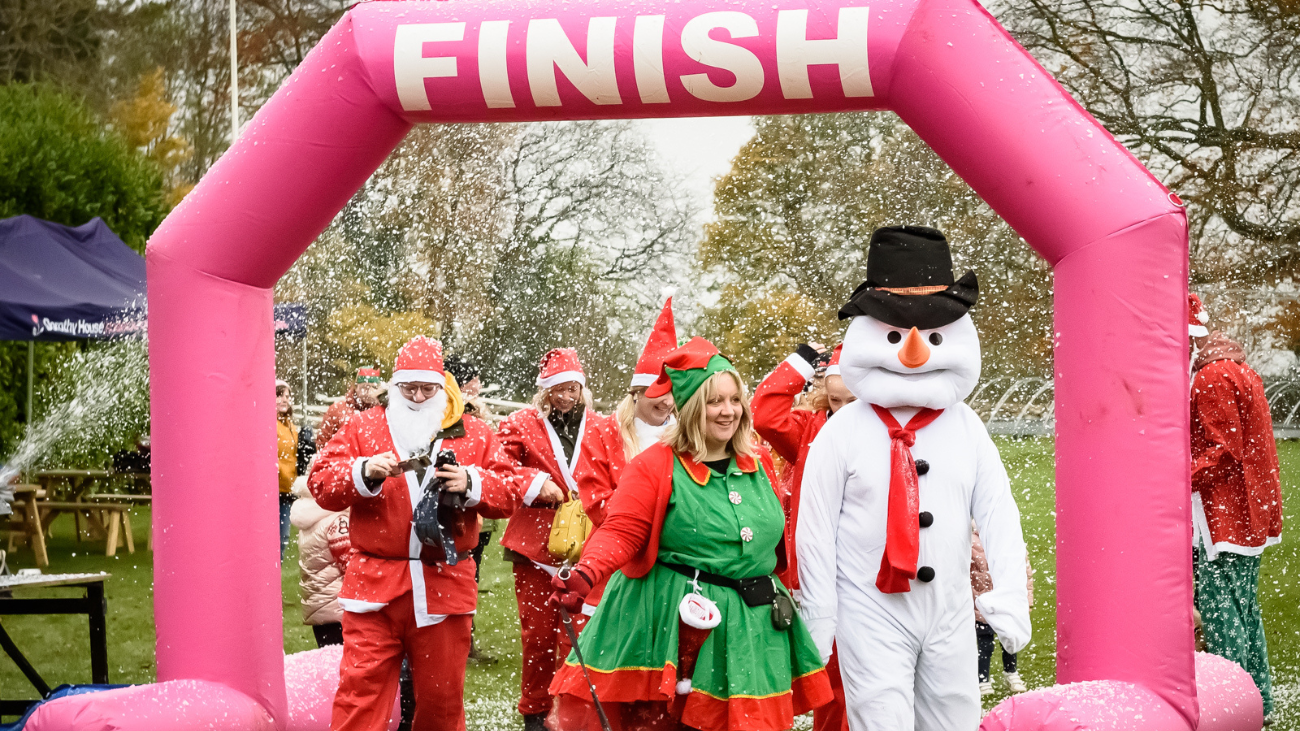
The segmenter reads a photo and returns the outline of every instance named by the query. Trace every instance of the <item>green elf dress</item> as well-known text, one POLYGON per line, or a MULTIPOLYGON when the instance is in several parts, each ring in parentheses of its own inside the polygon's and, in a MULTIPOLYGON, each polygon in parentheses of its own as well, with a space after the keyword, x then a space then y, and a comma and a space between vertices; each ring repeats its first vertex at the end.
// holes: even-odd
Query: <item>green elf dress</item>
MULTIPOLYGON (((790 596, 773 574, 785 566, 784 513, 770 457, 734 456, 722 473, 675 452, 663 442, 647 449, 629 464, 610 503, 607 519, 587 543, 577 569, 597 583, 612 574, 597 611, 583 630, 578 642, 592 682, 614 729, 645 731, 686 727, 708 731, 780 731, 792 727, 795 716, 833 700, 828 677, 811 637, 797 615, 785 630, 774 626, 772 605, 747 606, 735 588, 693 580, 695 569, 732 580, 769 576, 779 595, 790 596), (721 615, 721 623, 709 631, 688 627, 680 619, 679 602, 693 591, 716 603, 721 615)), ((569 654, 550 688, 559 701, 553 719, 559 731, 599 730, 587 684, 575 653, 569 654)), ((731 367, 721 355, 714 355, 704 362, 721 370, 731 367)), ((705 380, 700 381, 676 403, 684 403, 705 380)), ((665 370, 675 363, 670 354, 665 370)))

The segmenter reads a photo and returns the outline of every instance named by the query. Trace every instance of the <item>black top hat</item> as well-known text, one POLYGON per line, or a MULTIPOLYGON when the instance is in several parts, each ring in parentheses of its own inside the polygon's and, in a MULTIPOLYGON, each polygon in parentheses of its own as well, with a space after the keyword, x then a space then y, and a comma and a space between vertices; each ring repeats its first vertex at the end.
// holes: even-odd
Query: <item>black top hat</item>
POLYGON ((976 302, 978 295, 977 279, 973 271, 967 271, 959 280, 954 281, 949 243, 941 232, 933 228, 918 226, 896 226, 875 229, 869 244, 866 281, 859 286, 839 312, 840 319, 863 315, 872 317, 894 327, 926 329, 938 328, 960 319, 976 302))

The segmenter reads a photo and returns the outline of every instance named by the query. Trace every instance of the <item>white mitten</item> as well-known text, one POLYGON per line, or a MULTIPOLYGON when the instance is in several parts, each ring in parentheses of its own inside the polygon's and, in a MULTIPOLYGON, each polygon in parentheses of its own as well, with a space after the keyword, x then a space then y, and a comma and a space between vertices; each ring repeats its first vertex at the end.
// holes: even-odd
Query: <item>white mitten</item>
POLYGON ((1032 634, 1027 594, 1022 585, 1018 590, 1002 591, 995 589, 975 598, 975 603, 987 622, 997 635, 1005 651, 1014 654, 1019 652, 1029 644, 1032 634))
POLYGON ((817 647, 823 664, 829 662, 835 637, 836 622, 833 616, 815 619, 804 619, 804 623, 817 647))

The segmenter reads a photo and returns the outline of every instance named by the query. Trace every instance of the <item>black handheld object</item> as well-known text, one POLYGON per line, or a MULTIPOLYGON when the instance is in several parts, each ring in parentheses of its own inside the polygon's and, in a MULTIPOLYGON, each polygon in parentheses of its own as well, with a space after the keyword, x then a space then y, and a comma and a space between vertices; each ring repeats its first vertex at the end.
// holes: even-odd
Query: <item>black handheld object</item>
MULTIPOLYGON (((465 509, 466 498, 464 493, 452 493, 445 490, 443 480, 435 475, 426 475, 426 490, 415 510, 413 519, 416 536, 429 549, 421 553, 421 560, 455 565, 461 560, 454 543, 454 530, 460 515, 465 509)), ((452 450, 440 450, 435 460, 430 460, 426 454, 422 461, 433 464, 425 466, 426 470, 436 470, 445 466, 458 466, 456 455, 452 450)))

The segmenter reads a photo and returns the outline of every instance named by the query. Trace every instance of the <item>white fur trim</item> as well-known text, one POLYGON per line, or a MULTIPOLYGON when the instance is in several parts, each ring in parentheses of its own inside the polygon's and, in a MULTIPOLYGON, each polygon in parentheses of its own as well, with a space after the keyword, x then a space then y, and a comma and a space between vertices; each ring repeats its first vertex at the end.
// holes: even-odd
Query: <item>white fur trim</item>
POLYGON ((582 614, 589 617, 594 616, 597 606, 585 603, 582 605, 581 612, 582 614))
POLYGON ((575 381, 584 386, 586 385, 585 375, 579 371, 564 371, 545 378, 539 376, 536 382, 539 387, 544 388, 549 388, 566 382, 575 381))
POLYGON ((564 459, 564 451, 557 434, 549 419, 543 416, 539 416, 549 440, 553 455, 560 468, 562 478, 571 495, 576 495, 579 491, 573 474, 580 459, 587 415, 587 411, 585 408, 579 425, 578 436, 575 442, 571 459, 567 463, 564 459))
POLYGON ((1197 337, 1205 337, 1209 335, 1208 329, 1203 325, 1193 325, 1189 324, 1188 329, 1190 336, 1197 337))
POLYGON ((363 470, 368 458, 359 457, 353 460, 351 469, 354 486, 363 497, 371 498, 377 496, 382 489, 382 481, 380 487, 372 491, 368 487, 365 482, 363 470))
POLYGON ((791 354, 783 361, 790 365, 803 376, 806 381, 812 379, 815 374, 815 368, 802 357, 797 354, 791 354))
POLYGON ((1205 547, 1207 560, 1215 560, 1219 553, 1230 553, 1247 556, 1257 556, 1262 554, 1266 548, 1281 543, 1281 536, 1267 537, 1265 543, 1259 546, 1242 546, 1226 541, 1212 543, 1202 500, 1199 492, 1192 492, 1193 520, 1193 547, 1199 543, 1205 547))
POLYGON ((825 373, 826 376, 841 376, 841 371, 840 366, 841 365, 837 364, 827 366, 825 373))
POLYGON ((354 599, 339 597, 338 602, 340 606, 344 611, 354 613, 370 613, 378 611, 388 604, 385 602, 370 602, 354 599))
POLYGON ((630 384, 632 388, 641 387, 647 387, 653 384, 658 379, 658 374, 634 373, 630 384))
POLYGON ((535 476, 524 496, 523 501, 525 505, 531 507, 533 502, 537 497, 546 481, 550 480, 550 473, 540 472, 535 476))
POLYGON ((445 385, 445 376, 440 372, 429 370, 400 370, 394 372, 389 382, 393 384, 421 382, 419 383, 432 383, 440 385, 445 385))
POLYGON ((482 477, 477 468, 471 465, 463 466, 468 475, 469 483, 466 493, 466 507, 473 507, 480 503, 482 492, 482 477))

